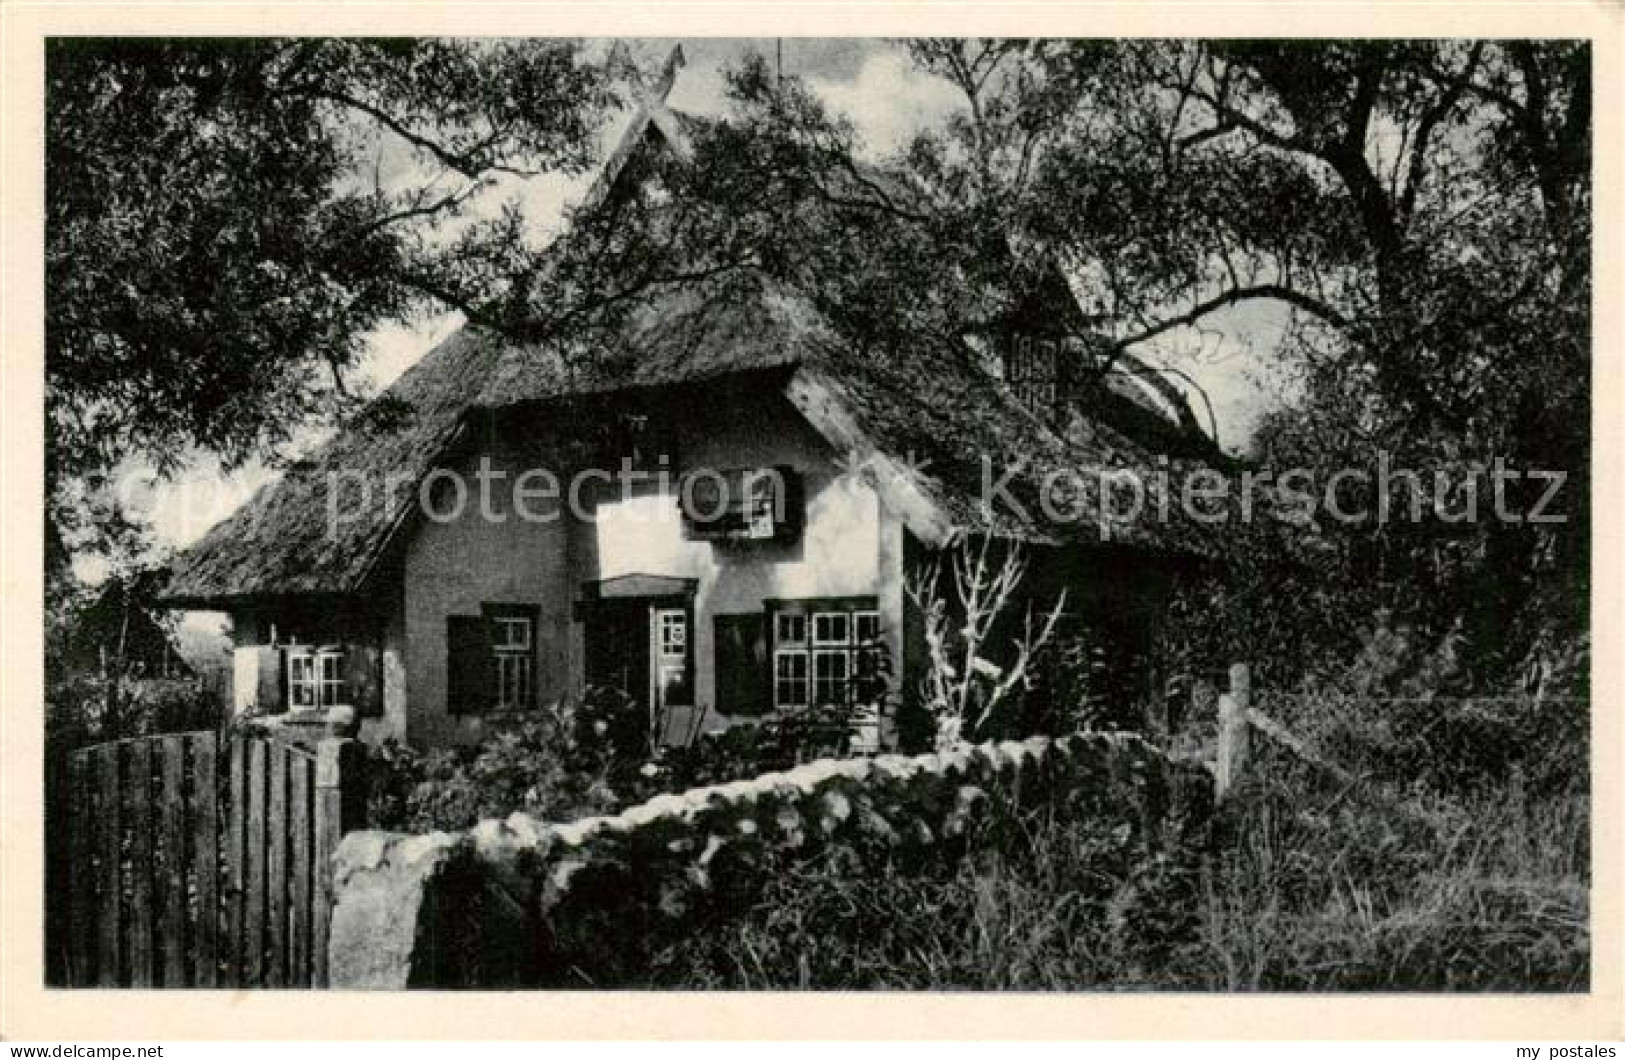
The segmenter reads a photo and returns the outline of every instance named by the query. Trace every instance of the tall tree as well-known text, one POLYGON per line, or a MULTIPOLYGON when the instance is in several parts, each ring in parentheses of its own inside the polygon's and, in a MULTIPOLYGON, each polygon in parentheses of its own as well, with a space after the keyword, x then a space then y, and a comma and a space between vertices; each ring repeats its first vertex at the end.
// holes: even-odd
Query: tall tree
MULTIPOLYGON (((1488 673, 1514 666, 1554 627, 1569 636, 1584 628, 1589 533, 1590 51, 1576 42, 1371 42, 1233 42, 1136 50, 1129 70, 1151 92, 1150 127, 1167 147, 1144 178, 1164 194, 1197 176, 1212 204, 1196 212, 1214 236, 1191 258, 1182 324, 1247 298, 1274 298, 1293 306, 1302 326, 1283 352, 1299 358, 1307 382, 1302 406, 1265 426, 1265 455, 1281 467, 1372 468, 1380 456, 1423 477, 1423 517, 1321 523, 1317 577, 1336 586, 1344 633, 1351 604, 1396 608, 1432 637, 1460 629, 1488 673), (1470 524, 1439 513, 1462 505, 1428 481, 1437 475, 1461 488, 1472 482, 1484 501, 1470 524), (1490 510, 1497 460, 1521 474, 1503 487, 1511 519, 1490 510), (1567 478, 1543 525, 1526 518, 1543 502, 1551 474, 1567 478), (1286 173, 1296 193, 1286 193, 1274 173, 1286 173)), ((1414 487, 1406 483, 1387 498, 1391 511, 1407 512, 1414 487)), ((1291 609, 1306 597, 1285 588, 1279 598, 1291 609)), ((1328 611, 1318 625, 1333 633, 1338 616, 1328 611)), ((1368 512, 1380 499, 1371 487, 1363 497, 1368 512)))
MULTIPOLYGON (((754 60, 733 73, 734 113, 728 122, 696 131, 695 163, 677 175, 684 195, 711 206, 684 248, 668 226, 659 230, 674 255, 732 246, 729 262, 797 279, 848 337, 883 358, 887 343, 925 344, 959 357, 1025 306, 1058 264, 1085 303, 1076 325, 1104 372, 1115 354, 1163 338, 1246 302, 1270 300, 1291 309, 1291 328, 1279 354, 1306 377, 1303 407, 1266 430, 1267 456, 1327 471, 1388 457, 1428 478, 1481 476, 1494 459, 1569 475, 1561 526, 1481 519, 1469 532, 1426 515, 1417 526, 1327 525, 1311 569, 1281 583, 1286 598, 1312 580, 1356 590, 1345 605, 1420 607, 1437 633, 1466 613, 1486 656, 1516 655, 1525 606, 1547 607, 1553 570, 1570 589, 1584 584, 1588 509, 1590 52, 1582 42, 1088 42, 949 39, 905 42, 917 66, 958 89, 964 105, 891 157, 866 160, 852 125, 829 113, 805 85, 754 60)), ((1546 483, 1527 479, 1510 484, 1514 509, 1529 512, 1546 483)), ((1282 556, 1279 544, 1236 533, 1234 546, 1282 556)))
POLYGON ((47 50, 47 473, 61 530, 74 529, 70 485, 136 454, 169 471, 197 448, 234 462, 273 450, 309 419, 342 404, 369 330, 432 306, 491 310, 511 283, 512 227, 471 219, 470 203, 500 176, 579 171, 591 163, 597 124, 611 98, 611 78, 575 41, 499 40, 234 39, 54 39, 47 50))

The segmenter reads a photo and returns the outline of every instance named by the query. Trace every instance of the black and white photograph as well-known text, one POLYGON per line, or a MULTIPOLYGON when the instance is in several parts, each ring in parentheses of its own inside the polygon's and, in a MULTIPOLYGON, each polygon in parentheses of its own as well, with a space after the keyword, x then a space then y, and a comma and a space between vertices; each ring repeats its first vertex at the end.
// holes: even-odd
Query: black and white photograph
POLYGON ((802 992, 1239 995, 1586 995, 1594 989, 1592 591, 1594 44, 1577 37, 1182 37, 1144 37, 591 37, 519 35, 52 35, 43 40, 43 984, 51 995, 93 990, 802 992))

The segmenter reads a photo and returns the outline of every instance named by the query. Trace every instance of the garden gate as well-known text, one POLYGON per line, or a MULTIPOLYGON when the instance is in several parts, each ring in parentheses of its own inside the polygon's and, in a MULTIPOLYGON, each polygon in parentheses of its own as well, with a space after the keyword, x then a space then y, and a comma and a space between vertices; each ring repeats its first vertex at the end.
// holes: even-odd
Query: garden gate
POLYGON ((115 987, 325 987, 333 852, 344 832, 361 824, 360 746, 350 739, 326 739, 307 747, 267 733, 202 731, 113 741, 71 753, 59 809, 68 849, 61 859, 67 899, 62 932, 68 985, 115 987))

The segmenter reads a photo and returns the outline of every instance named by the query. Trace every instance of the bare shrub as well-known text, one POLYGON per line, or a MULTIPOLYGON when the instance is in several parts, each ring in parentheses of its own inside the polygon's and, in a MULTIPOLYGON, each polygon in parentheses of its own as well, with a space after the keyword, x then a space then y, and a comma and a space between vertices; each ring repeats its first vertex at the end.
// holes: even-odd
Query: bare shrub
POLYGON ((922 615, 927 668, 920 692, 924 706, 934 720, 936 748, 945 750, 980 740, 1012 735, 997 726, 1001 710, 1032 686, 1036 673, 1034 662, 1053 638, 1066 603, 1063 591, 1046 617, 1036 619, 1030 603, 1023 609, 1020 629, 1006 629, 1022 600, 1019 591, 1027 572, 1027 560, 1018 546, 1002 545, 985 536, 976 543, 964 545, 950 553, 947 562, 912 574, 906 589, 922 615), (948 568, 950 596, 944 594, 941 583, 944 564, 948 568))

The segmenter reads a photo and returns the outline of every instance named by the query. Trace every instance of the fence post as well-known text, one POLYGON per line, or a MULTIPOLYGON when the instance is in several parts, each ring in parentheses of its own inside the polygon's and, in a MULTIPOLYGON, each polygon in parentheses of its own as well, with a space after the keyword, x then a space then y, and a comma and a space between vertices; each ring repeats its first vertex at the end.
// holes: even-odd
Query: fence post
POLYGON ((315 787, 315 863, 313 867, 312 966, 313 987, 326 987, 328 979, 328 941, 333 899, 334 854, 343 835, 362 826, 365 810, 364 761, 362 744, 351 738, 331 737, 320 740, 317 749, 315 787))
POLYGON ((1246 663, 1236 663, 1230 667, 1228 692, 1219 697, 1218 739, 1215 767, 1215 796, 1220 799, 1225 799, 1244 774, 1250 757, 1251 745, 1251 732, 1248 717, 1250 706, 1250 670, 1246 663))

